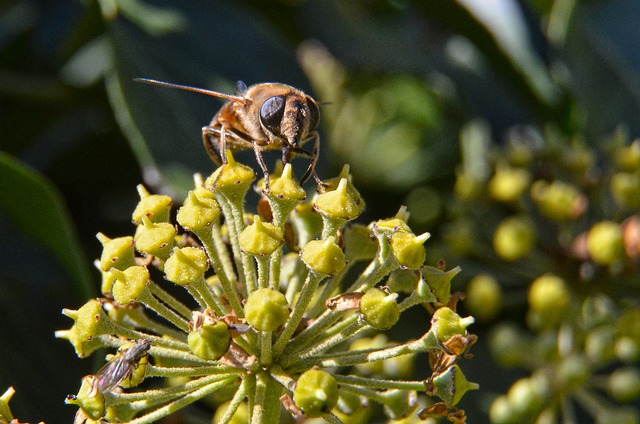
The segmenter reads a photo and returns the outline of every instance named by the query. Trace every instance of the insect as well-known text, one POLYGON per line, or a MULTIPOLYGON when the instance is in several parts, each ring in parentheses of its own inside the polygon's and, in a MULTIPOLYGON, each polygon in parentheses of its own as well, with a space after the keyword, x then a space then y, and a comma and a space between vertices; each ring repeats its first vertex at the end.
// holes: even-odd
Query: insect
POLYGON ((112 390, 118 386, 128 377, 129 377, 140 362, 146 355, 151 346, 149 342, 145 339, 139 339, 132 344, 121 347, 118 353, 114 356, 93 376, 92 387, 92 392, 94 397, 97 393, 104 393, 112 390))
POLYGON ((258 163, 263 172, 267 191, 269 190, 269 173, 262 154, 266 150, 282 150, 282 162, 288 164, 293 156, 302 156, 310 159, 310 163, 300 182, 303 183, 312 175, 317 183, 322 184, 315 172, 315 168, 319 152, 319 136, 317 130, 319 119, 319 108, 315 100, 301 91, 289 85, 277 83, 260 83, 247 87, 241 80, 237 84, 236 94, 232 95, 204 89, 143 78, 136 78, 135 81, 165 87, 200 93, 228 100, 216 114, 208 125, 202 128, 202 136, 205 149, 213 161, 220 166, 226 164, 226 149, 236 150, 253 149, 258 163), (313 139, 313 152, 303 151, 302 146, 313 139))

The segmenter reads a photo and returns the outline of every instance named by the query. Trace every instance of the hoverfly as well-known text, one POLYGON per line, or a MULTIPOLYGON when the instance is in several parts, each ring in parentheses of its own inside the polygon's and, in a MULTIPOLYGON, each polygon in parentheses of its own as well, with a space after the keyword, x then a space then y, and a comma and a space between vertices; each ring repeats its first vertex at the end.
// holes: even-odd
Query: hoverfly
POLYGON ((258 163, 264 175, 266 189, 269 190, 269 172, 262 155, 264 150, 282 150, 282 163, 288 164, 293 156, 302 156, 310 159, 310 163, 300 182, 303 183, 312 175, 317 183, 322 184, 315 172, 315 168, 319 152, 319 136, 317 130, 319 119, 319 109, 315 100, 300 90, 286 84, 274 83, 260 83, 247 87, 241 80, 237 84, 236 94, 232 95, 204 89, 143 78, 136 78, 135 81, 165 87, 200 93, 228 100, 215 115, 209 125, 202 127, 202 137, 205 149, 213 161, 219 166, 226 164, 226 148, 233 150, 253 149, 258 163), (303 144, 313 140, 313 151, 309 152, 302 149, 303 144))
POLYGON ((145 339, 139 339, 132 344, 121 347, 116 355, 111 358, 97 373, 92 376, 91 391, 94 397, 98 393, 104 393, 112 390, 120 385, 125 379, 129 377, 140 362, 147 354, 147 352, 150 348, 150 342, 145 339))

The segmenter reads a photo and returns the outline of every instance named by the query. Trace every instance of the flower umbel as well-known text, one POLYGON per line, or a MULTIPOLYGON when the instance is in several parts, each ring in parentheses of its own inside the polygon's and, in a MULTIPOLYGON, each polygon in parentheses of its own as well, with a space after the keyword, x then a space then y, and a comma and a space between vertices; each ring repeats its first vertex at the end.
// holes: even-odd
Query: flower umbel
POLYGON ((66 402, 79 405, 78 420, 142 423, 154 422, 202 399, 217 407, 216 423, 234 422, 242 413, 253 423, 278 422, 282 406, 295 417, 320 417, 329 422, 341 422, 341 417, 366 414, 367 404, 377 404, 389 418, 400 419, 415 412, 418 392, 442 399, 421 414, 465 416, 455 406, 466 391, 478 388, 466 380, 458 364, 476 338, 465 330, 474 318, 461 318, 455 311, 456 296, 450 294, 450 281, 457 272, 425 266, 424 244, 429 234, 415 235, 406 223, 408 212, 402 207, 395 217, 367 225, 349 224, 363 211, 364 203, 351 181, 347 168, 309 201, 287 165, 280 175, 271 176, 270 191, 262 188, 261 215, 245 211, 245 196, 256 177, 227 152, 227 164, 205 180, 196 176, 196 185, 176 214, 183 231, 170 221, 171 198, 152 195, 140 186, 141 201, 134 213, 135 237, 110 238, 99 234, 105 252, 96 264, 103 275, 103 299, 91 300, 77 311, 63 311, 76 322, 71 328, 55 334, 70 341, 81 358, 102 347, 120 349, 97 374, 85 377, 78 395, 70 395, 66 402), (425 306, 423 337, 401 343, 391 342, 379 332, 393 327, 407 309, 417 305, 425 306), (411 364, 419 353, 428 354, 432 362, 432 374, 411 381, 411 364), (152 377, 165 379, 151 389, 127 390, 152 377), (186 290, 193 300, 184 302, 180 290, 186 290), (365 260, 365 268, 353 268, 365 260))

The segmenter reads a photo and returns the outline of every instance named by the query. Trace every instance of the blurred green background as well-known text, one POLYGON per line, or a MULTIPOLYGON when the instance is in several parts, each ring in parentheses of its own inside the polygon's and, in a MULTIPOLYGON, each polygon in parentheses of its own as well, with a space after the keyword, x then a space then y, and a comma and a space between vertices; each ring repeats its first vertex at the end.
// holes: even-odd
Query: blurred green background
MULTIPOLYGON (((71 326, 71 320, 59 314, 62 308, 79 308, 89 296, 97 296, 99 276, 90 263, 101 254, 96 232, 117 236, 131 234, 130 214, 137 200, 136 184, 183 198, 195 172, 209 173, 214 167, 203 150, 199 131, 222 104, 215 98, 133 83, 133 77, 146 77, 233 93, 237 79, 249 84, 268 81, 283 82, 305 90, 322 103, 321 150, 318 172, 322 179, 336 174, 344 163, 350 163, 355 184, 368 202, 362 222, 394 214, 400 204, 409 204, 416 232, 429 230, 438 239, 444 218, 442 211, 460 162, 459 130, 472 119, 487 122, 488 135, 499 142, 512 127, 553 125, 565 137, 600 138, 624 122, 631 136, 640 134, 640 2, 631 0, 441 0, 436 2, 401 0, 306 1, 302 0, 169 1, 155 0, 0 0, 0 323, 0 392, 12 384, 18 391, 11 403, 14 413, 24 421, 70 422, 76 410, 63 404, 64 396, 77 390, 81 377, 95 368, 95 362, 77 359, 67 341, 53 339, 53 331, 71 326)), ((493 396, 509 387, 519 372, 497 368, 488 353, 486 327, 480 324, 473 329, 481 337, 473 359, 464 364, 468 378, 481 384, 482 391, 468 394, 462 404, 473 423, 488 422, 487 410, 493 396)), ((461 282, 479 271, 462 265, 461 282)))

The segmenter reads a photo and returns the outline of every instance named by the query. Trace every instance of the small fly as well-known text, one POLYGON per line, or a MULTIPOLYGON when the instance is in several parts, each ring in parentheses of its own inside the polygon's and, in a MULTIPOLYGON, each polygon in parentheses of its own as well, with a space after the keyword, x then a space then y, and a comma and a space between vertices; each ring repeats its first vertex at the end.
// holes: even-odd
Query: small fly
POLYGON ((119 386, 125 379, 129 377, 140 362, 147 354, 147 352, 150 348, 150 342, 145 339, 139 339, 129 346, 120 348, 119 352, 104 365, 93 377, 92 388, 90 397, 94 396, 98 393, 102 394, 119 386))

